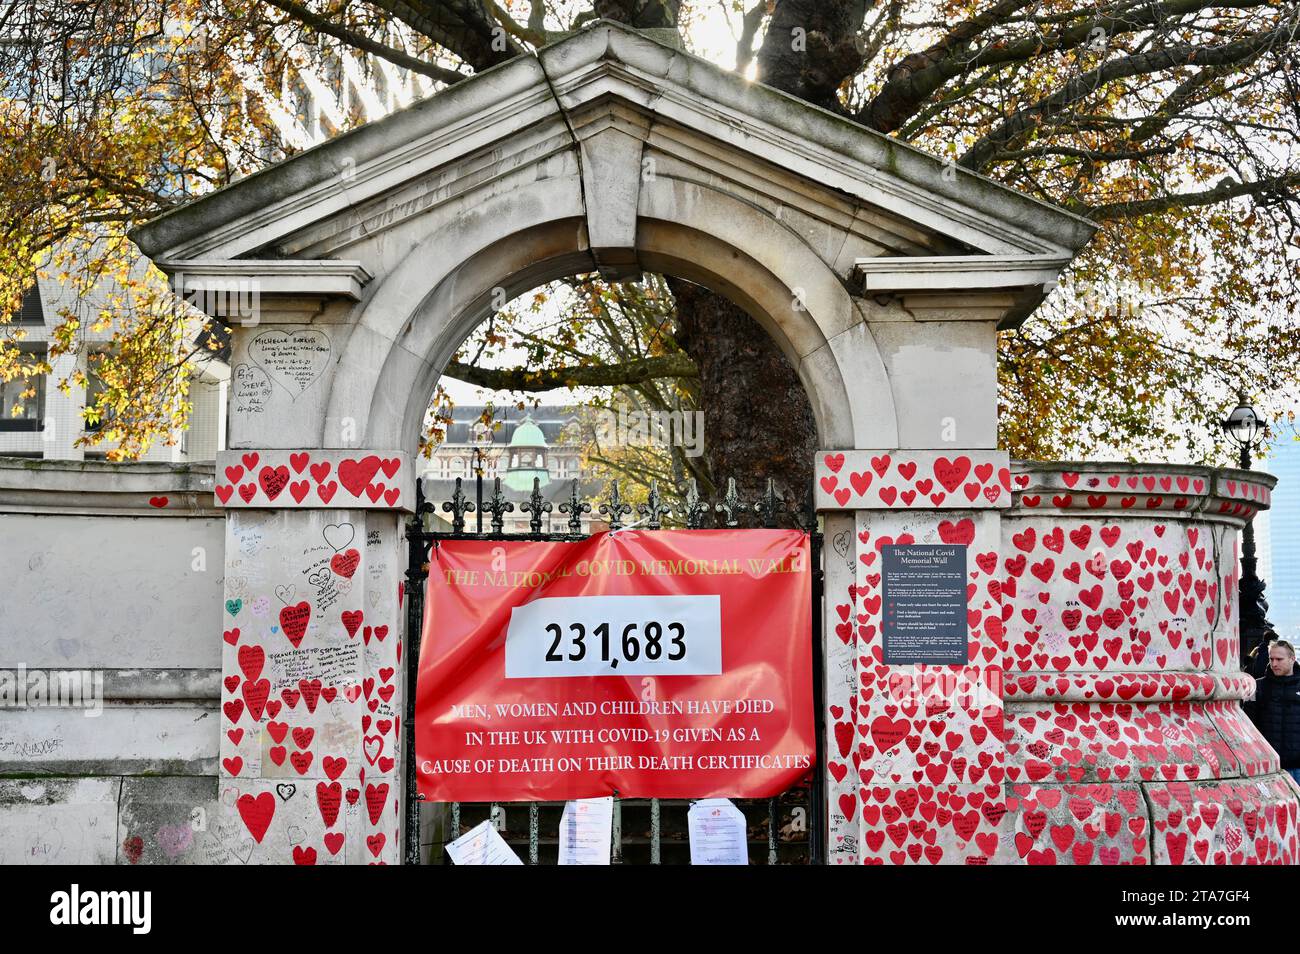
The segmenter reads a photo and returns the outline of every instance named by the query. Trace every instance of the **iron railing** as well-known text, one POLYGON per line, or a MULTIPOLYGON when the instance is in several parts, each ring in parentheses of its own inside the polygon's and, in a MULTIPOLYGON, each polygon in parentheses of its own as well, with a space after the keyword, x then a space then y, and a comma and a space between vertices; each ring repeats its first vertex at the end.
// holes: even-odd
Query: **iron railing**
MULTIPOLYGON (((407 671, 405 717, 405 864, 421 864, 421 805, 429 806, 417 794, 414 709, 425 592, 431 548, 445 540, 580 541, 590 535, 583 529, 583 516, 598 517, 613 531, 631 526, 662 530, 664 517, 680 517, 683 528, 775 528, 786 514, 809 535, 812 573, 813 694, 816 758, 807 781, 780 796, 763 800, 734 800, 749 820, 750 862, 824 864, 826 820, 822 771, 825 754, 823 696, 821 536, 811 502, 791 515, 770 479, 758 501, 744 502, 730 478, 721 497, 712 504, 700 497, 692 480, 686 489, 679 512, 665 504, 653 483, 645 502, 634 507, 623 499, 615 480, 606 499, 595 507, 581 499, 576 479, 568 499, 557 508, 566 517, 565 532, 547 531, 554 504, 543 498, 536 478, 530 498, 519 505, 519 512, 530 514, 528 532, 506 532, 505 516, 516 508, 504 495, 499 477, 486 497, 480 476, 474 501, 467 500, 458 477, 451 499, 441 504, 441 512, 450 516, 452 531, 428 530, 425 517, 438 511, 424 496, 422 482, 417 481, 417 509, 406 529, 409 551, 405 591, 407 614, 405 653, 407 671), (465 517, 476 513, 474 532, 467 532, 465 517), (641 519, 630 525, 623 521, 635 511, 641 519), (490 514, 489 531, 483 532, 483 515, 490 514)), ((440 806, 442 818, 429 819, 444 845, 483 820, 490 818, 509 844, 525 850, 527 864, 551 862, 558 848, 558 824, 564 802, 450 803, 440 806), (527 812, 527 832, 510 827, 524 806, 527 812), (556 837, 543 837, 541 832, 554 830, 556 837)), ((686 826, 687 800, 614 799, 612 859, 614 863, 688 863, 689 853, 686 826)))

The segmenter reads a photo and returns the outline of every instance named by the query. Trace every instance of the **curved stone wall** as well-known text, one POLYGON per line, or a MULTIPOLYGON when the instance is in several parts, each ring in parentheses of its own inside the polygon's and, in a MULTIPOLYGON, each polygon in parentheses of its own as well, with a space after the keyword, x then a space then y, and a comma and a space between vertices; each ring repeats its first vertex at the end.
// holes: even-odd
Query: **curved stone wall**
POLYGON ((825 594, 826 776, 829 857, 832 864, 1069 864, 1298 863, 1298 789, 1240 708, 1255 681, 1238 670, 1237 539, 1246 522, 1269 503, 1273 478, 1264 474, 1170 466, 1011 463, 989 451, 894 451, 822 451, 817 462, 818 507, 826 514, 825 594), (883 547, 892 543, 961 545, 968 558, 966 665, 894 665, 884 654, 883 547))
POLYGON ((1239 531, 1258 509, 1268 507, 1273 479, 1267 475, 1170 466, 1019 464, 1013 507, 1002 517, 1001 590, 1005 636, 1003 697, 1010 842, 1005 860, 1015 863, 1297 863, 1297 788, 1242 710, 1239 702, 1254 692, 1254 680, 1238 671, 1237 540, 1239 531))

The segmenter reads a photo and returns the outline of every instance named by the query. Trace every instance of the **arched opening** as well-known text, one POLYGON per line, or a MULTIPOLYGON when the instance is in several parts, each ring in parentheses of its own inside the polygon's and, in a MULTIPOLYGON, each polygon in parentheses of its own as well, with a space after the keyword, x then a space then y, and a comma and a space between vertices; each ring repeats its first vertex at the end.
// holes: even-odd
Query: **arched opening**
MULTIPOLYGON (((635 282, 607 283, 594 276, 582 275, 540 285, 491 310, 484 322, 461 338, 432 389, 448 390, 447 371, 459 374, 451 413, 441 421, 442 441, 430 448, 435 462, 454 454, 476 469, 470 482, 425 477, 421 484, 426 499, 436 505, 422 532, 408 531, 414 567, 427 557, 426 540, 451 549, 487 534, 494 544, 565 541, 623 526, 689 526, 750 528, 795 525, 810 530, 804 566, 820 566, 822 539, 811 511, 763 513, 752 498, 730 511, 727 498, 708 493, 706 518, 679 511, 672 517, 658 514, 656 498, 647 498, 648 480, 632 492, 625 481, 621 497, 608 496, 611 478, 637 480, 634 470, 596 470, 580 464, 574 473, 560 469, 560 462, 577 450, 586 463, 588 448, 576 446, 565 424, 592 425, 582 410, 614 411, 605 421, 617 443, 654 439, 652 422, 634 418, 607 395, 600 401, 580 393, 578 407, 546 402, 549 391, 573 394, 566 385, 538 391, 536 401, 516 403, 511 392, 491 389, 505 368, 519 373, 503 380, 519 382, 548 368, 550 354, 519 369, 517 352, 550 337, 559 351, 573 354, 582 336, 562 334, 567 301, 551 301, 535 327, 512 325, 521 338, 503 343, 504 361, 483 363, 483 389, 475 389, 463 363, 484 353, 491 335, 504 332, 503 314, 515 319, 515 306, 566 288, 653 304, 650 313, 631 316, 612 306, 629 334, 675 330, 661 327, 673 317, 675 298, 663 276, 643 276, 635 282), (457 526, 457 497, 476 506, 457 526), (590 504, 590 513, 560 510, 574 499, 590 504), (627 512, 598 512, 600 503, 632 505, 627 512)), ((489 822, 516 854, 530 865, 556 862, 558 847, 546 834, 562 825, 563 805, 544 801, 448 801, 431 798, 415 808, 430 863, 444 863, 442 847, 480 825, 489 822)), ((732 808, 744 817, 745 849, 752 864, 804 864, 824 859, 824 787, 820 772, 810 770, 773 797, 733 799, 732 808)), ((618 863, 685 864, 690 861, 689 799, 620 796, 614 792, 619 832, 612 846, 618 863)), ((798 583, 809 598, 812 631, 794 640, 791 627, 775 626, 780 640, 794 646, 814 645, 810 659, 821 660, 821 574, 813 573, 798 583)), ((418 584, 410 590, 408 609, 412 628, 425 619, 424 592, 418 584)), ((810 698, 790 707, 821 719, 820 674, 810 698)), ((664 349, 672 342, 659 338, 640 342, 626 358, 664 349)), ((755 388, 741 372, 734 386, 761 391, 762 381, 755 388)), ((659 453, 687 450, 670 444, 684 434, 666 434, 670 446, 659 453)), ((431 462, 424 474, 442 474, 442 468, 431 462)), ((801 393, 810 425, 815 421, 805 395, 801 393)), ((429 556, 429 572, 435 580, 435 558, 429 556)), ((758 324, 751 333, 766 337, 766 329, 758 324)), ((708 440, 707 428, 698 436, 701 444, 708 440)), ((433 409, 425 400, 426 424, 433 409)), ((618 336, 617 326, 603 334, 618 336)))
MULTIPOLYGON (((497 209, 493 199, 446 230, 418 241, 367 293, 358 323, 339 364, 330 399, 328 419, 360 414, 367 443, 416 451, 430 395, 448 362, 466 339, 500 305, 544 283, 592 270, 582 219, 549 217, 544 207, 533 207, 520 187, 497 209), (504 235, 502 221, 516 225, 504 235)), ((792 365, 808 396, 820 447, 897 446, 897 428, 893 399, 882 359, 841 278, 804 242, 765 212, 699 186, 661 181, 644 185, 647 196, 661 189, 690 195, 663 197, 663 217, 641 216, 636 229, 636 258, 644 271, 666 274, 704 286, 735 303, 772 337, 792 365), (760 240, 774 229, 781 231, 780 242, 760 240), (710 232, 696 227, 707 220, 710 232)))
POLYGON ((736 305, 684 280, 645 273, 633 279, 612 282, 590 273, 545 283, 493 308, 463 340, 437 380, 425 414, 416 461, 429 499, 445 500, 455 495, 455 477, 474 479, 475 499, 481 499, 480 476, 519 505, 533 489, 555 504, 575 490, 567 485, 575 481, 584 497, 603 498, 618 483, 621 498, 636 506, 653 494, 669 509, 665 524, 677 522, 690 492, 711 500, 732 489, 749 507, 770 494, 780 501, 778 525, 790 524, 808 504, 817 428, 808 397, 788 358, 764 329, 736 305), (707 351, 700 361, 691 347, 707 351))

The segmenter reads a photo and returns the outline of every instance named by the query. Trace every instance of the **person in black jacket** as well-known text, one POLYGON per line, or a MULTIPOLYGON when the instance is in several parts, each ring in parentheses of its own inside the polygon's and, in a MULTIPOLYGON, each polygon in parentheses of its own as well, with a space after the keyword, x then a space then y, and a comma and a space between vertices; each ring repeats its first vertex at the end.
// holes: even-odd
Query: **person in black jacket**
POLYGON ((1270 662, 1269 657, 1269 650, 1271 645, 1281 637, 1271 626, 1264 629, 1256 646, 1252 648, 1248 654, 1249 663, 1246 668, 1257 681, 1269 671, 1270 662))
POLYGON ((1268 671, 1256 681, 1256 699, 1244 707, 1263 736, 1279 754, 1282 768, 1300 783, 1300 672, 1296 672, 1296 659, 1294 647, 1288 641, 1279 639, 1270 643, 1268 653, 1268 671))

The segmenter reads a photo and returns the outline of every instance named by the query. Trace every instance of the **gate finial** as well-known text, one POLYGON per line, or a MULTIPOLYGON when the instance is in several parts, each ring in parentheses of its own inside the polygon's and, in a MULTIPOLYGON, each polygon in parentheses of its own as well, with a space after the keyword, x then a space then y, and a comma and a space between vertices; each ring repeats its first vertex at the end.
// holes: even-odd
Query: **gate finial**
POLYGON ((581 501, 578 494, 578 479, 573 479, 571 486, 571 493, 569 502, 559 504, 560 513, 569 513, 568 528, 571 535, 580 535, 582 531, 581 514, 591 512, 591 505, 581 501))
POLYGON ((690 478, 684 498, 686 506, 685 511, 686 522, 689 529, 698 529, 702 526, 704 517, 710 510, 708 503, 702 500, 699 495, 696 479, 690 478))
POLYGON ((442 503, 442 510, 453 515, 452 525, 454 533, 465 533, 465 513, 475 511, 475 505, 471 502, 467 501, 462 490, 462 478, 456 477, 452 500, 442 503))
POLYGON ((621 517, 632 512, 632 507, 621 500, 618 481, 614 480, 611 484, 611 493, 606 503, 602 503, 599 508, 599 514, 608 516, 609 530, 615 530, 621 529, 623 525, 621 517))
POLYGON ((763 496, 753 506, 754 511, 760 518, 763 528, 775 528, 777 516, 787 510, 786 505, 783 499, 776 493, 774 479, 769 477, 766 482, 766 486, 763 496))
POLYGON ((639 504, 636 509, 639 514, 648 519, 646 525, 648 529, 661 529, 661 516, 671 514, 672 508, 662 505, 661 497, 657 488, 657 479, 652 481, 646 504, 639 504))
POLYGON ((501 477, 495 477, 493 493, 486 506, 487 510, 492 514, 491 525, 493 533, 500 534, 504 532, 504 514, 515 510, 514 504, 506 500, 501 488, 501 477))
POLYGON ((552 512, 553 506, 551 502, 543 500, 540 490, 540 481, 539 477, 533 477, 533 488, 528 501, 521 504, 520 511, 531 514, 529 524, 531 533, 538 534, 542 533, 542 514, 552 512))
POLYGON ((738 526, 737 514, 747 509, 739 496, 734 478, 729 477, 727 481, 727 489, 722 501, 715 505, 715 511, 719 513, 726 513, 725 525, 731 527, 738 526))

